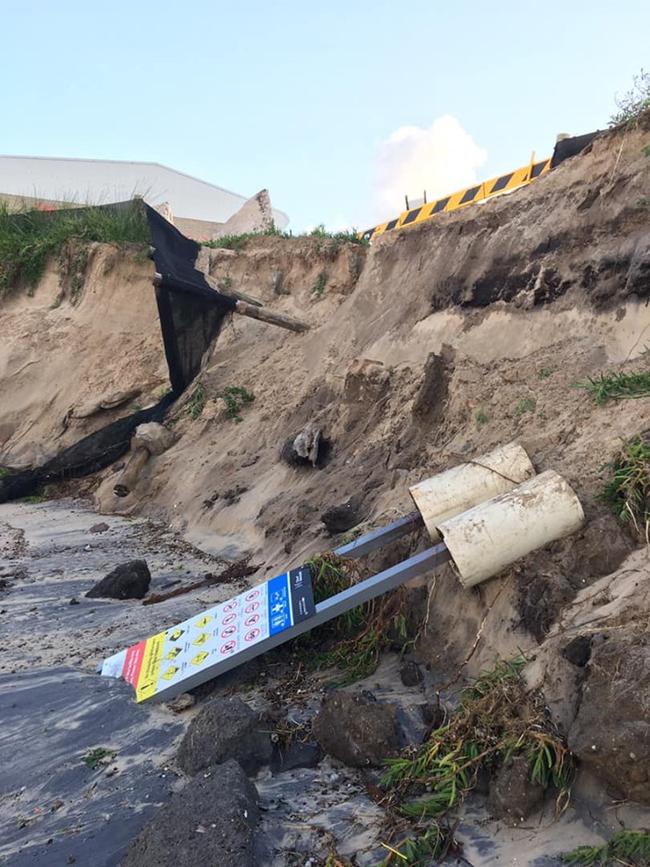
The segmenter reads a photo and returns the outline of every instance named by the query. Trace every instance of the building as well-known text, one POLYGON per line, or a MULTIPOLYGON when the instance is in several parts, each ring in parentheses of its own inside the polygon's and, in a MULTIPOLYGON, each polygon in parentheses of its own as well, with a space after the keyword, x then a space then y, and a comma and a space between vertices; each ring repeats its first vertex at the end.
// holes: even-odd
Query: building
MULTIPOLYGON (((108 160, 12 156, 0 156, 0 197, 13 203, 52 205, 68 203, 97 205, 127 200, 139 195, 154 207, 169 205, 175 223, 184 233, 201 240, 209 238, 248 201, 246 197, 158 163, 108 160)), ((273 219, 278 229, 284 229, 290 220, 281 210, 273 209, 273 219)))

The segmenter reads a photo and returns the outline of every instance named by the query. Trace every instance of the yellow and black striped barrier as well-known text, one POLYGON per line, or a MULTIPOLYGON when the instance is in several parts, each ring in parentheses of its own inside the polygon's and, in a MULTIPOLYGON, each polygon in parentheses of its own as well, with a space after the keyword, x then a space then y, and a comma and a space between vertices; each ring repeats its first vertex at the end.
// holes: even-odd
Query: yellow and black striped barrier
POLYGON ((551 170, 552 157, 536 162, 533 158, 529 164, 513 171, 461 190, 432 202, 405 211, 397 218, 386 222, 360 233, 359 237, 369 241, 386 232, 421 223, 441 213, 446 213, 507 193, 526 185, 551 170))

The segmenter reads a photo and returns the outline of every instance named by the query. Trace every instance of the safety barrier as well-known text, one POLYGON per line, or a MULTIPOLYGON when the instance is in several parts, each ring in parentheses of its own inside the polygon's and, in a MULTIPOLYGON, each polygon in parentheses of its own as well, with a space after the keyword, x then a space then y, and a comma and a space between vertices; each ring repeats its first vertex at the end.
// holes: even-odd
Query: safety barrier
POLYGON ((534 156, 529 164, 513 171, 461 190, 432 202, 405 211, 397 218, 386 222, 360 233, 358 236, 368 241, 390 231, 421 223, 434 217, 441 213, 446 213, 475 204, 530 184, 534 180, 551 170, 552 157, 536 162, 534 156))

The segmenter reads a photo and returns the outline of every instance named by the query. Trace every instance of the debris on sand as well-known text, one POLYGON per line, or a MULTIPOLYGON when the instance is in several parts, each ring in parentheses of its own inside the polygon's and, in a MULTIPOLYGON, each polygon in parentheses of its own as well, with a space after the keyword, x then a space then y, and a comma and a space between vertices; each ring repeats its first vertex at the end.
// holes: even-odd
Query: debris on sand
POLYGON ((133 560, 117 566, 84 595, 89 598, 109 598, 122 600, 127 599, 143 599, 147 592, 151 581, 151 575, 145 560, 133 560))

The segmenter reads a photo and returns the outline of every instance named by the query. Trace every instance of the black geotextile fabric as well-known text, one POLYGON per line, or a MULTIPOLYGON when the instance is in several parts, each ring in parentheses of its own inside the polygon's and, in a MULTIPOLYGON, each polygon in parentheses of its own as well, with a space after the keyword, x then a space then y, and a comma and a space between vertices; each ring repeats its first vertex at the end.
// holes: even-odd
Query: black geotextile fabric
MULTIPOLYGON (((156 405, 118 420, 85 437, 41 466, 10 473, 0 479, 0 503, 30 495, 49 483, 87 475, 109 466, 127 451, 137 425, 149 422, 162 422, 169 407, 198 373, 203 355, 217 336, 225 316, 235 308, 235 301, 211 288, 202 274, 194 266, 200 245, 186 237, 151 207, 142 202, 148 225, 155 269, 161 278, 155 289, 164 347, 167 360, 172 391, 156 405)), ((105 208, 125 208, 134 206, 134 201, 100 207, 105 208)), ((56 219, 59 212, 54 211, 51 218, 56 219)))
POLYGON ((565 160, 578 154, 588 146, 601 131, 597 131, 560 140, 556 143, 551 161, 551 168, 554 168, 565 160))
POLYGON ((162 279, 156 289, 156 295, 163 339, 172 389, 176 395, 180 394, 198 373, 203 355, 216 337, 226 315, 235 309, 235 300, 217 292, 209 286, 203 274, 193 266, 200 248, 196 242, 184 236, 160 214, 150 207, 145 205, 153 249, 153 258, 156 270, 162 279))

